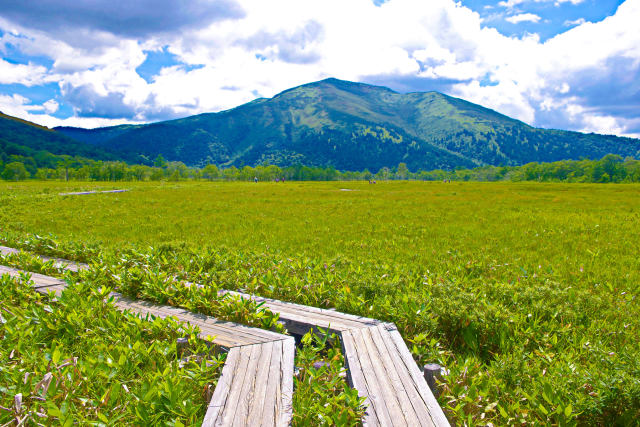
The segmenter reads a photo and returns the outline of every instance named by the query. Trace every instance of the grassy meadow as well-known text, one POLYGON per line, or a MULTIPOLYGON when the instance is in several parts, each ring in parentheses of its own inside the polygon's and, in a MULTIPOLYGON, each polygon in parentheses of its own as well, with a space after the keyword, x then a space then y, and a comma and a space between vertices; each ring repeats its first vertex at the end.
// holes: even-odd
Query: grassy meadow
POLYGON ((382 182, 374 185, 357 182, 218 183, 214 182, 124 183, 0 182, 0 242, 78 259, 98 258, 108 269, 152 259, 155 271, 201 282, 213 288, 232 288, 395 322, 419 363, 438 362, 450 371, 440 386, 439 401, 452 423, 469 425, 542 424, 629 425, 640 419, 640 360, 638 295, 640 291, 640 185, 505 183, 382 182), (63 191, 127 188, 127 193, 60 196, 63 191))

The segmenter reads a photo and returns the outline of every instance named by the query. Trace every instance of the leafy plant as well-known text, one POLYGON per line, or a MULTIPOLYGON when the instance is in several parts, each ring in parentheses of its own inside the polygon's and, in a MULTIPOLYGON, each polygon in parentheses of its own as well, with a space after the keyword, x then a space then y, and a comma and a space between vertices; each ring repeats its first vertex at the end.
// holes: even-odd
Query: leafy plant
POLYGON ((363 399, 358 396, 358 391, 348 386, 345 379, 344 358, 340 350, 338 336, 323 330, 318 333, 310 332, 303 336, 296 357, 297 372, 294 383, 295 388, 293 400, 293 425, 298 426, 316 425, 325 426, 357 426, 362 424, 361 419, 364 414, 363 399))
POLYGON ((130 314, 121 313, 104 300, 108 291, 98 291, 88 283, 78 283, 70 286, 60 297, 44 296, 33 291, 26 276, 15 280, 4 274, 0 279, 0 412, 0 422, 18 425, 28 424, 63 425, 98 423, 111 425, 134 424, 182 425, 194 423, 202 419, 225 357, 210 354, 206 345, 196 338, 196 329, 176 323, 170 319, 142 319, 130 314), (176 342, 177 337, 189 337, 189 345, 194 356, 178 360, 176 342))

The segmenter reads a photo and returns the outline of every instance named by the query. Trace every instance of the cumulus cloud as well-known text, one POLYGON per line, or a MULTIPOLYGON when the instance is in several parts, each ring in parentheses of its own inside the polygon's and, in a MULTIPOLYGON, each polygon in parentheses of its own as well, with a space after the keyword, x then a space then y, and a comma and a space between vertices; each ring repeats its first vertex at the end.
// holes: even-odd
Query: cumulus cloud
POLYGON ((314 48, 321 39, 323 35, 323 28, 321 24, 314 20, 310 20, 301 27, 296 29, 290 33, 283 30, 275 32, 270 32, 262 30, 245 39, 238 40, 236 43, 249 49, 255 50, 260 52, 258 55, 265 59, 276 58, 289 63, 312 63, 317 62, 320 58, 319 54, 314 48))
MULTIPOLYGON (((62 119, 51 116, 44 105, 33 104, 28 98, 18 95, 6 95, 0 94, 0 111, 5 114, 13 116, 52 128, 58 126, 73 126, 91 128, 105 126, 113 126, 132 122, 129 120, 118 119, 92 118, 71 117, 62 119)), ((48 104, 50 109, 53 105, 47 101, 48 104)))
POLYGON ((42 105, 45 112, 49 114, 53 114, 54 113, 58 110, 59 106, 58 102, 53 99, 51 99, 47 101, 42 105))
POLYGON ((13 64, 2 59, 0 59, 0 84, 19 84, 27 86, 30 86, 42 84, 51 79, 47 75, 47 71, 46 67, 32 64, 13 64))
POLYGON ((583 18, 578 18, 580 19, 572 20, 567 20, 564 22, 564 26, 576 26, 584 24, 587 21, 583 18))
POLYGON ((519 14, 511 16, 505 18, 505 20, 513 24, 517 24, 523 22, 527 22, 538 23, 541 19, 541 17, 535 14, 531 13, 521 13, 523 14, 519 14))

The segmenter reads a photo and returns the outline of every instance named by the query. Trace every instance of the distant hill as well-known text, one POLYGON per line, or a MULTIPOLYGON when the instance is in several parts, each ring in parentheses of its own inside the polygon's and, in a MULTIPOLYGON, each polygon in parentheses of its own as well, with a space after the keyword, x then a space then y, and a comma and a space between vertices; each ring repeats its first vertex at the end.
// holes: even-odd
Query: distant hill
POLYGON ((287 90, 269 99, 261 98, 227 111, 202 114, 181 119, 138 126, 118 126, 89 130, 74 128, 56 128, 57 132, 104 149, 144 155, 151 159, 161 154, 168 160, 182 161, 189 165, 200 166, 211 163, 223 166, 255 165, 268 163, 283 166, 300 163, 311 166, 332 166, 339 169, 376 171, 383 166, 394 166, 405 161, 411 170, 440 168, 471 167, 479 165, 517 165, 534 161, 547 162, 567 159, 600 158, 609 153, 640 158, 640 140, 611 136, 555 130, 538 129, 481 106, 436 92, 402 94, 383 87, 332 79, 327 79, 287 90))
POLYGON ((101 147, 76 140, 61 133, 40 125, 4 114, 0 112, 0 156, 4 162, 13 156, 33 158, 37 167, 55 167, 56 156, 63 155, 78 156, 91 159, 139 161, 140 157, 131 153, 116 153, 101 147))

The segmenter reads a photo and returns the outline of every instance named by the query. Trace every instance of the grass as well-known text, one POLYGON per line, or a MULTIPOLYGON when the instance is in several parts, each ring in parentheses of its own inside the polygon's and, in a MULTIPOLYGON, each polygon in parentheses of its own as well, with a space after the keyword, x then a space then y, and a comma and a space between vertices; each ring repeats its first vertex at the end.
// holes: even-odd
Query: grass
POLYGON ((455 424, 630 424, 640 418, 640 355, 637 299, 640 288, 640 257, 637 244, 640 239, 640 185, 627 185, 395 182, 372 185, 364 183, 125 183, 128 193, 61 197, 58 192, 115 187, 104 183, 24 183, 0 183, 0 235, 5 242, 19 244, 31 234, 54 235, 63 244, 50 250, 82 258, 82 242, 107 258, 128 248, 147 253, 163 252, 162 271, 217 287, 241 289, 318 306, 326 306, 395 322, 419 362, 438 362, 450 369, 441 386, 440 403, 455 424))

